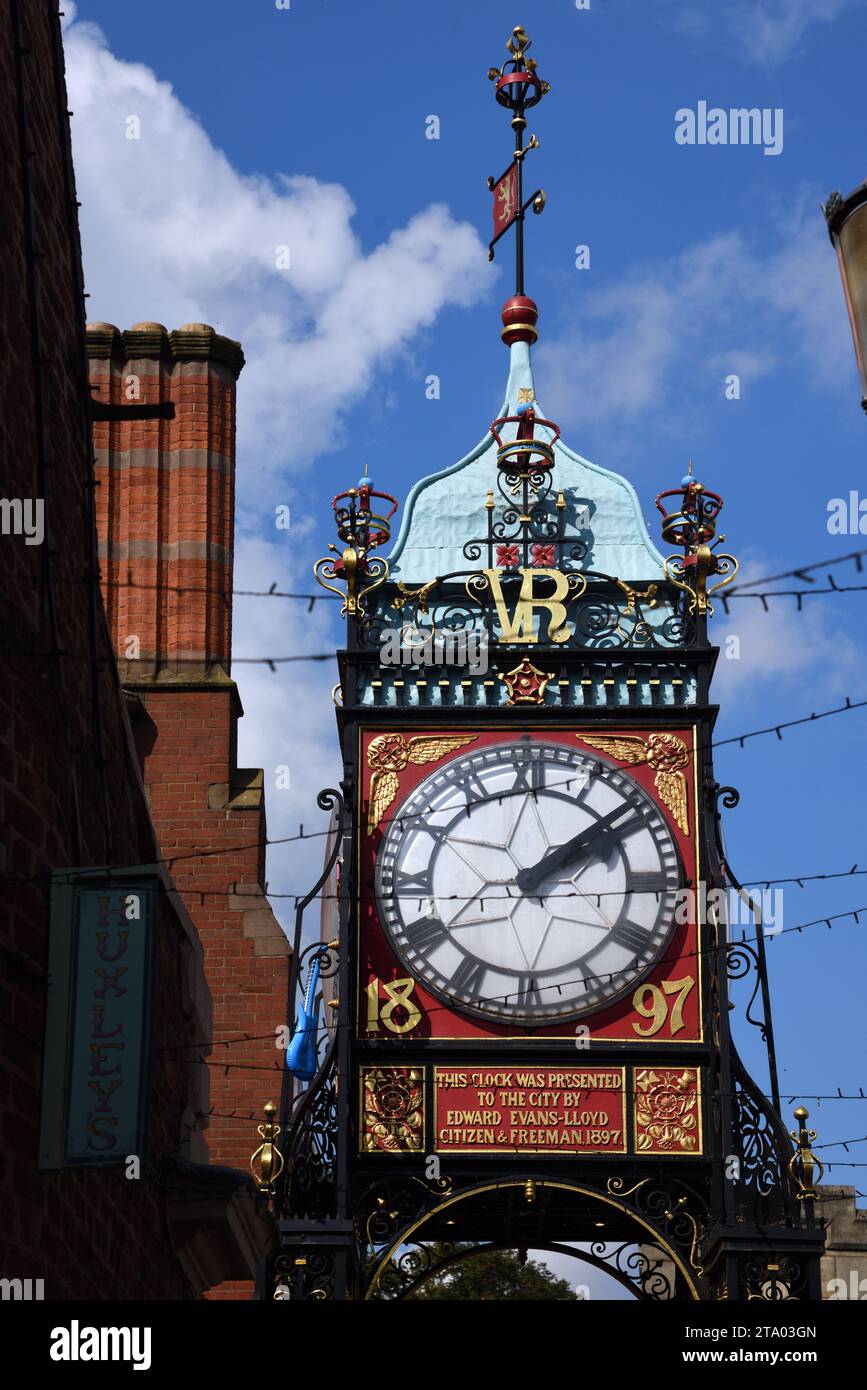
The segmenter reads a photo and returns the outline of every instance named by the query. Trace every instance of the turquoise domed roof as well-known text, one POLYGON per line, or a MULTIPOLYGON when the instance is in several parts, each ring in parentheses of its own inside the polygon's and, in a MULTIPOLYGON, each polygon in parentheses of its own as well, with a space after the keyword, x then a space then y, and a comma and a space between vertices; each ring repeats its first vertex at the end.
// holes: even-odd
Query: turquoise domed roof
MULTIPOLYGON (((486 498, 497 477, 497 445, 490 432, 461 461, 416 483, 407 498, 401 528, 388 560, 391 579, 415 585, 468 566, 463 546, 471 538, 486 535, 486 498)), ((651 541, 634 487, 624 478, 576 454, 558 439, 554 447, 555 463, 552 478, 554 488, 564 494, 568 532, 585 543, 587 550, 580 567, 613 575, 629 583, 664 582, 663 559, 651 541)), ((537 416, 545 415, 535 396, 529 344, 517 341, 511 345, 510 371, 501 416, 515 415, 521 403, 534 400, 537 416)), ((551 432, 537 425, 537 438, 551 440, 551 432)), ((503 430, 504 439, 515 433, 514 425, 503 430)))

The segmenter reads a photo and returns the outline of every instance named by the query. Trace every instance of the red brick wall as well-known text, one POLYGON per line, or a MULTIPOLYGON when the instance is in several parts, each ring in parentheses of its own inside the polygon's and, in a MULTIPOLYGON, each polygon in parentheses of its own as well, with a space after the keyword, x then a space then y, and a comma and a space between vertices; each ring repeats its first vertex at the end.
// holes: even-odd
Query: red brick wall
MULTIPOLYGON (((253 1040, 213 1049, 210 1103, 217 1112, 261 1113, 266 1100, 279 1100, 282 1054, 275 1049, 275 1029, 286 1020, 289 946, 262 893, 265 821, 260 778, 237 774, 230 761, 237 695, 231 686, 222 690, 147 691, 144 716, 136 723, 136 736, 143 760, 153 819, 164 857, 185 856, 195 849, 205 850, 201 857, 179 858, 171 870, 205 948, 206 972, 213 999, 215 1040, 237 1039, 248 1033, 253 1040), (247 1068, 272 1068, 274 1074, 247 1068)), ((246 1168, 255 1145, 255 1120, 232 1121, 218 1114, 211 1119, 206 1136, 211 1161, 246 1168)))
MULTIPOLYGON (((286 1021, 289 945, 263 894, 266 827, 262 772, 236 767, 236 737, 241 704, 230 674, 235 445, 235 379, 244 361, 239 345, 198 323, 169 333, 159 324, 140 324, 123 334, 107 323, 88 326, 91 379, 100 400, 122 400, 131 380, 143 401, 173 401, 174 420, 96 425, 98 517, 104 593, 125 688, 138 696, 141 708, 133 726, 151 811, 162 851, 205 948, 206 972, 213 999, 215 1048, 210 1069, 212 1117, 205 1136, 211 1161, 246 1168, 255 1145, 256 1124, 268 1099, 279 1101, 282 1055, 275 1047, 275 1029, 286 1021), (138 638, 138 656, 130 658, 129 638, 138 638)), ((248 1286, 222 1286, 218 1297, 250 1296, 248 1286)))
MULTIPOLYGON (((39 1173, 37 1165, 49 918, 48 874, 55 868, 153 861, 156 849, 95 574, 81 268, 57 10, 48 0, 7 0, 0 9, 0 159, 4 180, 1 230, 4 271, 0 301, 0 472, 3 497, 44 499, 48 533, 44 545, 25 546, 22 536, 0 534, 0 842, 8 881, 0 885, 0 1277, 45 1279, 45 1298, 189 1298, 190 1288, 170 1250, 163 1193, 151 1180, 127 1181, 122 1168, 39 1173)), ((158 937, 155 1043, 164 1054, 154 1070, 148 1162, 153 1165, 174 1151, 189 1154, 184 1109, 200 1107, 200 1071, 176 1061, 178 1044, 196 1042, 208 1017, 191 1009, 196 944, 165 902, 158 937)))

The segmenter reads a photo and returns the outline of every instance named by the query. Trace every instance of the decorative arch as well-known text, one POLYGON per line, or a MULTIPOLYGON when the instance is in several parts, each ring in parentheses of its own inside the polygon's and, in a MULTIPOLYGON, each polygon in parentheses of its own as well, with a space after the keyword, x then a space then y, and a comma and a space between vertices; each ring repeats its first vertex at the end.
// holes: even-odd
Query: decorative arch
MULTIPOLYGON (((625 1202, 624 1197, 648 1186, 647 1179, 625 1194, 603 1193, 580 1184, 561 1180, 513 1178, 475 1185, 445 1196, 427 1211, 403 1224, 372 1249, 364 1298, 403 1299, 450 1266, 489 1249, 545 1249, 567 1254, 604 1271, 641 1299, 700 1300, 698 1279, 702 1271, 695 1258, 699 1233, 695 1219, 685 1208, 688 1198, 659 1191, 653 1206, 661 1216, 679 1227, 682 1240, 677 1244, 662 1233, 657 1223, 625 1202), (613 1218, 608 1235, 590 1239, 590 1251, 582 1251, 545 1235, 545 1218, 562 1221, 560 1209, 571 1206, 613 1218), (491 1241, 480 1229, 515 1213, 514 1197, 520 1193, 528 1210, 518 1210, 521 1219, 491 1241), (437 1257, 430 1247, 435 1242, 446 1249, 437 1257), (604 1253, 611 1244, 615 1251, 604 1253)), ((590 1233, 575 1232, 575 1241, 586 1241, 590 1233)), ((592 1223, 601 1230, 607 1229, 605 1219, 592 1223)))
MULTIPOLYGON (((620 1252, 616 1251, 606 1258, 601 1257, 591 1251, 579 1250, 571 1246, 552 1241, 545 1241, 532 1248, 575 1258, 580 1263, 588 1264, 618 1282, 636 1299, 649 1298, 629 1275, 607 1261, 620 1252)), ((493 1241, 461 1249, 432 1266, 417 1279, 412 1288, 400 1297, 408 1297, 415 1293, 434 1277, 442 1274, 451 1267, 490 1252, 515 1249, 513 1242, 493 1241)), ((627 1261, 634 1260, 637 1274, 639 1262, 650 1258, 634 1250, 634 1256, 627 1256, 627 1261)))

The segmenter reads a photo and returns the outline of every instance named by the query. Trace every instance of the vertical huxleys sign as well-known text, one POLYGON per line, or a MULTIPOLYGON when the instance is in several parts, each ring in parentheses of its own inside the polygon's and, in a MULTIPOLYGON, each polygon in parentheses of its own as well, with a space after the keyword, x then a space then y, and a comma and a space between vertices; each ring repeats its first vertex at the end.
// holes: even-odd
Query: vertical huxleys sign
POLYGON ((157 896, 154 881, 110 878, 97 881, 56 882, 53 891, 40 1152, 41 1168, 122 1163, 130 1153, 140 1155, 144 1147, 153 996, 153 951, 157 896))

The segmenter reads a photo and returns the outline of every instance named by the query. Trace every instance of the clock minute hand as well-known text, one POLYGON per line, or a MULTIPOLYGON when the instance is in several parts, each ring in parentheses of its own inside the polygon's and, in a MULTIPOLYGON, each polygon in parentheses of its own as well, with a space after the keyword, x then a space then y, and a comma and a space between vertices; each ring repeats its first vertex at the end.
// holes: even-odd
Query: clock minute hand
POLYGON ((624 804, 566 842, 549 850, 536 865, 521 870, 516 876, 516 885, 524 892, 533 892, 551 871, 573 859, 592 846, 598 850, 603 844, 608 851, 613 843, 612 833, 616 822, 624 813, 633 808, 624 804), (594 846, 598 838, 601 843, 594 846))

